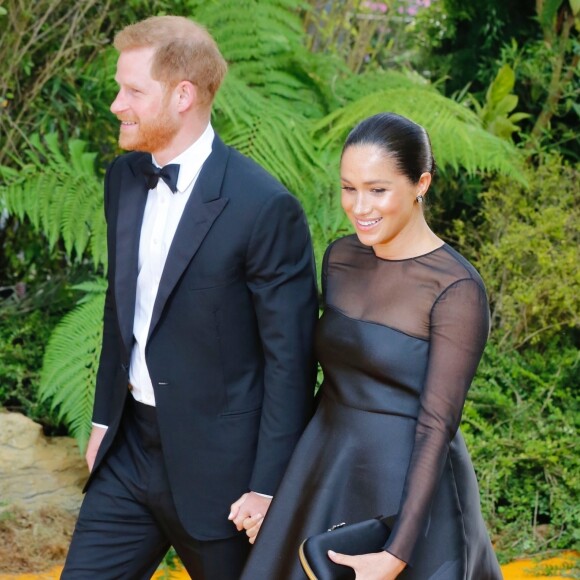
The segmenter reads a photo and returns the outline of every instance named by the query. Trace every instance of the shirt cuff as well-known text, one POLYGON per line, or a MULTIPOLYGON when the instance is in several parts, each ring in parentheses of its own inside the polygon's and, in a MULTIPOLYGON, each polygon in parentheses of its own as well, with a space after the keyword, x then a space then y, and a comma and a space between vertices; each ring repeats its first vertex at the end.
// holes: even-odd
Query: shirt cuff
POLYGON ((252 492, 255 493, 257 495, 271 499, 274 497, 271 495, 265 494, 258 492, 254 492, 256 491, 252 492))
POLYGON ((105 428, 103 429, 108 429, 108 426, 106 425, 101 424, 93 422, 92 421, 92 426, 96 427, 105 428))

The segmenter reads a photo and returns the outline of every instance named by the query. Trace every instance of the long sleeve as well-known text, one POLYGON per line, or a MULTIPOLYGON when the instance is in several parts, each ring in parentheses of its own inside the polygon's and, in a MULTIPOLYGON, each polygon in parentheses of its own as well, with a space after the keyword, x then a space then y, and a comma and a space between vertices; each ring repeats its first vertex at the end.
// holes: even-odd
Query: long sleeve
POLYGON ((304 214, 297 200, 289 194, 274 195, 263 207, 254 227, 247 255, 247 283, 252 293, 265 360, 264 396, 256 462, 250 484, 252 490, 268 494, 273 494, 283 474, 295 445, 311 414, 314 394, 315 364, 312 345, 314 328, 318 311, 315 272, 310 235, 304 214))
POLYGON ((103 334, 100 358, 96 381, 95 398, 93 409, 92 422, 105 426, 110 424, 110 404, 111 390, 115 383, 115 376, 122 370, 119 349, 120 340, 117 322, 113 288, 114 282, 114 245, 110 229, 112 226, 109 219, 110 201, 110 180, 111 172, 116 163, 116 159, 109 167, 105 179, 104 209, 108 232, 108 284, 105 301, 103 321, 103 334))
POLYGON ((413 549, 418 540, 426 531, 432 502, 447 458, 449 446, 458 429, 466 396, 484 349, 489 329, 489 313, 487 299, 483 287, 475 280, 470 278, 457 281, 442 292, 431 310, 429 359, 416 427, 413 451, 405 482, 401 505, 396 524, 385 549, 402 560, 412 565, 413 549))

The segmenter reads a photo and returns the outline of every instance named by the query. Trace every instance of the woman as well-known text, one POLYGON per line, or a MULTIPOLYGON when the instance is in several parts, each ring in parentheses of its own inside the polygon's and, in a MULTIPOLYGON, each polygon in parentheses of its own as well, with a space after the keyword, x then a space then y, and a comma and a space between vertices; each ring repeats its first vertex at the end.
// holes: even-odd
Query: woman
MULTIPOLYGON (((341 160, 342 205, 357 233, 335 241, 327 250, 323 264, 323 293, 326 307, 317 331, 317 352, 325 375, 318 409, 301 440, 266 517, 242 578, 246 580, 304 580, 297 553, 301 540, 341 522, 353 523, 381 515, 396 515, 396 522, 383 552, 358 556, 328 554, 333 561, 354 568, 358 580, 412 579, 417 580, 493 580, 502 578, 480 511, 479 492, 471 461, 458 428, 466 395, 484 348, 489 328, 488 305, 484 285, 476 270, 427 226, 422 206, 436 168, 426 130, 405 118, 388 112, 362 121, 347 137, 341 160)), ((243 522, 252 540, 261 526, 260 517, 243 522)))

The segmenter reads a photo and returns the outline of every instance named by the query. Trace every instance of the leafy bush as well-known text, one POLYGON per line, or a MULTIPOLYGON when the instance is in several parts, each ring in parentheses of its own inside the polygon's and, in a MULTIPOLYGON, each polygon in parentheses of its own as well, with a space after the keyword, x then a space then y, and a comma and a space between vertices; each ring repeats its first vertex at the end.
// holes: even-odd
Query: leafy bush
POLYGON ((59 422, 47 403, 39 401, 38 386, 44 348, 59 318, 45 310, 39 309, 23 313, 16 309, 3 308, 0 312, 0 405, 11 411, 19 411, 43 425, 47 433, 59 432, 59 422))
POLYGON ((551 549, 578 547, 580 539, 580 459, 577 454, 580 381, 580 353, 574 346, 555 342, 541 354, 530 350, 522 354, 514 350, 502 352, 493 344, 488 345, 465 407, 462 428, 477 471, 484 515, 493 534, 497 551, 502 558, 507 559, 523 553, 535 553, 551 549))
POLYGON ((527 166, 528 189, 505 178, 495 178, 481 197, 480 212, 471 220, 455 221, 454 228, 456 243, 478 268, 487 286, 492 310, 492 334, 465 408, 463 427, 478 475, 485 517, 493 533, 497 551, 502 558, 554 549, 578 547, 580 539, 580 463, 577 452, 580 380, 580 352, 578 348, 580 277, 580 212, 577 202, 578 171, 556 155, 542 157, 538 166, 527 166))
POLYGON ((565 164, 558 155, 545 156, 539 168, 529 167, 527 177, 530 187, 525 188, 509 179, 498 178, 482 196, 482 207, 478 218, 471 222, 456 221, 455 234, 461 246, 465 248, 486 282, 492 307, 492 328, 497 344, 521 347, 527 344, 538 345, 567 330, 578 328, 580 324, 580 268, 580 209, 577 190, 580 175, 577 168, 565 164))

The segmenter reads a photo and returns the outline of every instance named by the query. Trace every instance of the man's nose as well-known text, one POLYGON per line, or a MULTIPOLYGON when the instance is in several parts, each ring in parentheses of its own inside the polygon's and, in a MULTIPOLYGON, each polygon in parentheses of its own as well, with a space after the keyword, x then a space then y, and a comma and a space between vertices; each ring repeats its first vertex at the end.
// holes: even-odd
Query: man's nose
POLYGON ((117 114, 123 111, 126 107, 122 97, 121 91, 119 91, 110 106, 110 109, 113 114, 117 114))

